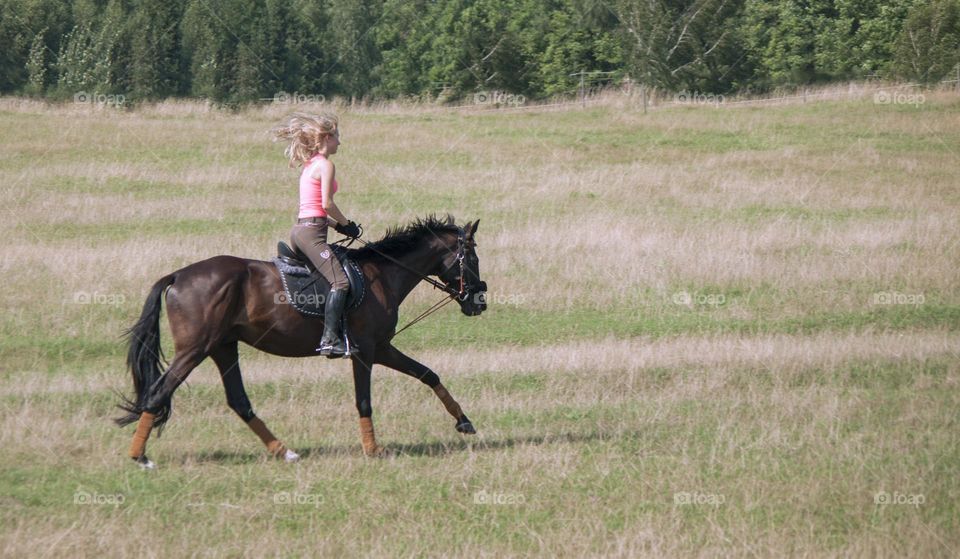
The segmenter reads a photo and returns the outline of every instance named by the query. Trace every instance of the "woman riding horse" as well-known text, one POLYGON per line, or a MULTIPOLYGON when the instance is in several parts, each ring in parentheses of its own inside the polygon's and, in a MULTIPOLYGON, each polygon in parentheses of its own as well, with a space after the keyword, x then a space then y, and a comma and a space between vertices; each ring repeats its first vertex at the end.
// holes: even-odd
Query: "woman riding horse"
POLYGON ((332 115, 293 114, 283 126, 274 129, 275 138, 290 142, 285 151, 291 167, 303 166, 299 181, 299 210, 298 219, 291 232, 291 247, 305 255, 330 284, 331 289, 325 303, 324 331, 318 348, 319 354, 334 357, 343 356, 347 350, 340 328, 341 318, 348 297, 348 280, 340 262, 327 243, 328 224, 333 224, 337 232, 353 238, 360 236, 359 226, 345 217, 334 201, 334 194, 339 190, 335 175, 335 165, 329 158, 337 152, 341 141, 337 118, 332 115))
MULTIPOLYGON (((293 305, 279 303, 284 289, 275 263, 222 255, 188 265, 157 280, 148 295, 138 322, 130 329, 127 361, 134 383, 134 397, 120 405, 127 413, 116 421, 121 425, 138 422, 128 454, 143 468, 155 467, 144 452, 152 429, 161 429, 170 416, 172 394, 204 359, 210 357, 218 367, 230 408, 260 437, 270 453, 291 462, 299 456, 283 444, 255 414, 244 388, 238 361, 238 345, 241 341, 259 350, 286 357, 316 356, 316 333, 323 325, 318 317, 302 315, 293 305), (159 319, 164 299, 176 354, 164 372, 162 368, 159 319)), ((478 221, 458 227, 450 216, 445 221, 430 217, 388 232, 383 239, 347 253, 362 271, 366 294, 359 306, 345 316, 351 333, 351 352, 356 408, 359 414, 362 448, 369 457, 383 453, 374 436, 370 387, 372 365, 379 364, 409 375, 431 388, 454 420, 458 433, 475 434, 473 425, 434 371, 393 347, 400 304, 421 281, 429 282, 458 303, 463 314, 476 317, 486 309, 485 298, 486 284, 480 279, 475 237, 478 221)))

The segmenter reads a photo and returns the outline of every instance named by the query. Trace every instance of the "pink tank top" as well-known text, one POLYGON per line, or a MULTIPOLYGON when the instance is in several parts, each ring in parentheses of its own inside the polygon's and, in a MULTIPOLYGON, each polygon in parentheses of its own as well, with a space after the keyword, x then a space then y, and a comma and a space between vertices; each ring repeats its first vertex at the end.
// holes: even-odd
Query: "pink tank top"
MULTIPOLYGON (((298 218, 322 217, 326 217, 327 214, 322 205, 322 194, 321 181, 311 177, 311 173, 315 164, 324 156, 320 154, 315 154, 304 166, 299 181, 299 199, 300 201, 298 218)), ((338 191, 338 185, 336 179, 334 179, 331 188, 331 195, 338 191)))

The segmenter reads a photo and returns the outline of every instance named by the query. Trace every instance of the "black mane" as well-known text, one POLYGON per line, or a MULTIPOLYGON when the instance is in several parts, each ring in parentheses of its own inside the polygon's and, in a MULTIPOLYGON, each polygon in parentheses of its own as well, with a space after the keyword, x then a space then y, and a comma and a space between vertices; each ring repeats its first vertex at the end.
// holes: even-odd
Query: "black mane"
POLYGON ((367 258, 379 256, 373 249, 393 257, 405 254, 420 246, 425 238, 432 238, 441 233, 450 232, 457 232, 459 229, 453 216, 449 214, 444 218, 439 218, 432 214, 405 226, 391 227, 381 239, 350 251, 350 256, 354 258, 367 258))

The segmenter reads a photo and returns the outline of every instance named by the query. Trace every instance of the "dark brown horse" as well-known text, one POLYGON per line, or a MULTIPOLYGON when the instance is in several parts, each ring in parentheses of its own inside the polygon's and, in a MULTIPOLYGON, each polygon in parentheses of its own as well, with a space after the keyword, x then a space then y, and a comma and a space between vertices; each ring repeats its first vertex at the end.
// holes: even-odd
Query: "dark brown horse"
MULTIPOLYGON (((133 378, 135 396, 120 406, 128 413, 116 421, 123 426, 138 421, 129 456, 146 469, 155 466, 145 455, 146 442, 153 427, 161 428, 170 417, 172 393, 208 355, 219 368, 229 405, 265 443, 269 452, 290 462, 300 457, 280 442, 254 413, 243 386, 238 361, 239 341, 266 352, 287 357, 314 357, 323 325, 321 318, 306 317, 289 304, 281 304, 283 287, 274 263, 229 256, 218 256, 186 266, 158 280, 151 289, 138 322, 130 330, 127 362, 133 378), (176 353, 165 372, 161 368, 159 316, 164 293, 176 353)), ((420 281, 439 277, 441 287, 458 302, 464 315, 477 316, 486 308, 483 296, 486 286, 480 279, 475 237, 478 221, 459 228, 450 215, 444 221, 431 216, 403 228, 388 231, 383 239, 347 253, 361 268, 367 291, 360 305, 345 317, 353 349, 352 362, 356 404, 360 418, 362 447, 366 455, 382 454, 373 432, 370 387, 372 365, 380 364, 411 376, 430 386, 456 421, 456 431, 473 435, 475 428, 432 370, 397 350, 391 343, 397 323, 399 305, 420 281)))

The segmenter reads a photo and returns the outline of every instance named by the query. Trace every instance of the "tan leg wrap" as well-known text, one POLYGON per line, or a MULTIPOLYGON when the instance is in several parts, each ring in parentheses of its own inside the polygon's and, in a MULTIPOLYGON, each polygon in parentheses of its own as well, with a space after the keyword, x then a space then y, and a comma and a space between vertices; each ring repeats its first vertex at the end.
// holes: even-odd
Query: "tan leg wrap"
POLYGON ((258 436, 266 446, 269 453, 275 456, 281 456, 285 453, 286 448, 284 444, 276 438, 259 417, 253 417, 247 424, 258 436))
POLYGON ((441 401, 447 410, 455 419, 459 419, 463 414, 461 407, 452 397, 442 384, 438 384, 433 390, 441 401))
POLYGON ((131 458, 139 458, 145 454, 146 444, 154 424, 155 415, 148 412, 142 412, 138 422, 136 430, 133 437, 129 453, 131 458))
POLYGON ((359 419, 362 444, 365 455, 372 456, 377 454, 380 449, 376 442, 372 419, 368 417, 362 417, 359 419))

